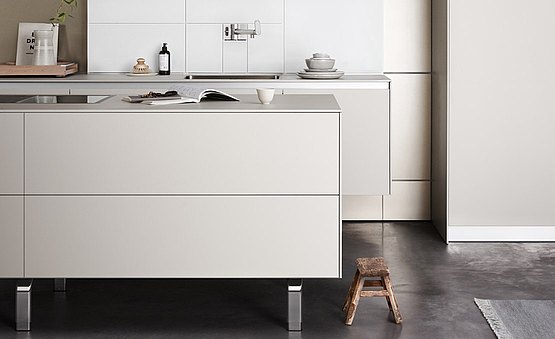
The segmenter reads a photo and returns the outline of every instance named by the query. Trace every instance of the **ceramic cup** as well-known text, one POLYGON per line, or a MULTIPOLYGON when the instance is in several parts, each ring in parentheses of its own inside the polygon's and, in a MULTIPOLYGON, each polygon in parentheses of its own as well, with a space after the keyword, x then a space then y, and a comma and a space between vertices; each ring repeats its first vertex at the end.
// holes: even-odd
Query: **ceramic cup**
POLYGON ((259 101, 263 104, 270 104, 272 101, 275 93, 275 89, 259 88, 256 89, 259 101))

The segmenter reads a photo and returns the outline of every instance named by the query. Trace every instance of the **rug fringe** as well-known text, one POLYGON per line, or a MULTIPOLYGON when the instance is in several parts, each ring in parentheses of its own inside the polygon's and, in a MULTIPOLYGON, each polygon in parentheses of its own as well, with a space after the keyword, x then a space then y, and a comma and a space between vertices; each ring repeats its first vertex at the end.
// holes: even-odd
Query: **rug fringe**
POLYGON ((484 316, 497 337, 499 339, 514 339, 510 333, 505 326, 505 325, 499 317, 495 310, 491 305, 490 300, 484 299, 480 299, 474 298, 475 303, 481 311, 484 316))

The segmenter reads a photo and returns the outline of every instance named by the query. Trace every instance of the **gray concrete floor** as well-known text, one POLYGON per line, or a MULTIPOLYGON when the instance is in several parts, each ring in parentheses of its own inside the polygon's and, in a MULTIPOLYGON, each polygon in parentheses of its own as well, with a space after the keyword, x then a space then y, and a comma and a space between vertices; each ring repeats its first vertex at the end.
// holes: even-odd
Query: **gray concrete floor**
POLYGON ((67 293, 52 293, 52 280, 35 280, 32 298, 32 333, 14 333, 14 280, 0 280, 0 338, 482 338, 496 338, 473 302, 474 297, 496 299, 555 299, 555 243, 465 243, 445 245, 429 223, 398 223, 345 223, 343 234, 343 279, 307 279, 304 285, 304 330, 300 333, 287 333, 286 328, 286 280, 69 280, 67 293), (354 259, 360 256, 384 256, 391 270, 395 290, 404 320, 402 326, 392 323, 384 298, 362 299, 353 326, 345 326, 340 308, 355 270, 354 259))

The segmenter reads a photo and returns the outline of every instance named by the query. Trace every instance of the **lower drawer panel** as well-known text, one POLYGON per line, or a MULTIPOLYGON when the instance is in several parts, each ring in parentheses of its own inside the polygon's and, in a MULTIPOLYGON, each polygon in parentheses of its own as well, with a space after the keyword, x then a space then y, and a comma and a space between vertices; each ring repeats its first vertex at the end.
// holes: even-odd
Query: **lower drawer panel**
POLYGON ((26 197, 26 277, 84 277, 224 277, 266 277, 270 278, 319 277, 340 277, 340 242, 339 201, 337 196, 305 197, 237 196, 233 197, 117 196, 108 197, 72 196, 26 197))

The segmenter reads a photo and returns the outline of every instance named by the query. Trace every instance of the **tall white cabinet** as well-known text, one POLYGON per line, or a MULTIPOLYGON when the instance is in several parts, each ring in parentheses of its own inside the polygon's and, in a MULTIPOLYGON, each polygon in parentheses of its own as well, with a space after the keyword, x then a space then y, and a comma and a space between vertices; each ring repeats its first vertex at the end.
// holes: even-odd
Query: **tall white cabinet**
POLYGON ((555 57, 555 24, 552 19, 555 8, 555 1, 541 0, 523 3, 518 1, 456 1, 444 0, 434 2, 433 13, 434 54, 433 103, 433 216, 435 224, 447 241, 555 241, 555 211, 553 204, 555 161, 555 138, 553 132, 555 125, 555 69, 552 64, 555 57))
POLYGON ((390 194, 378 196, 344 196, 344 219, 355 220, 430 220, 430 209, 431 117, 430 99, 431 95, 431 42, 430 27, 431 21, 430 0, 389 0, 384 2, 384 71, 386 76, 391 79, 390 88, 390 133, 391 155, 391 187, 390 194))

